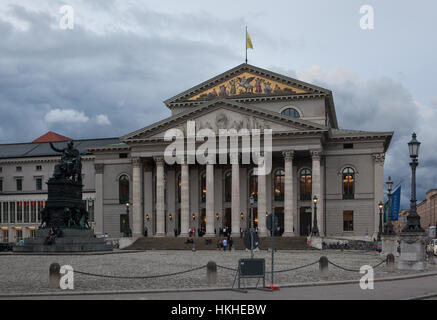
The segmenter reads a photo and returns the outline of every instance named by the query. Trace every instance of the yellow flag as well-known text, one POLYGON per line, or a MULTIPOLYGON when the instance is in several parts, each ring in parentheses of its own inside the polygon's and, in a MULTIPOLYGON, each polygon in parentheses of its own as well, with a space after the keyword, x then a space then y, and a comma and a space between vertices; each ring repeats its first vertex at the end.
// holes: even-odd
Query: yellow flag
POLYGON ((246 30, 246 45, 247 49, 253 49, 252 41, 251 40, 250 36, 246 30))

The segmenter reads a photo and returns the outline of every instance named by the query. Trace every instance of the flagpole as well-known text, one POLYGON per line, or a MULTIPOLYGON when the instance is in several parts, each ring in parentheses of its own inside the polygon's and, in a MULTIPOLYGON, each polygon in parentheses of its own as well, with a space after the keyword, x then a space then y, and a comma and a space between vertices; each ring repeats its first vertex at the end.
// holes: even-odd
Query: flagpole
POLYGON ((246 27, 245 41, 246 43, 246 53, 245 51, 246 55, 246 60, 245 58, 246 65, 248 63, 247 54, 247 25, 246 27))

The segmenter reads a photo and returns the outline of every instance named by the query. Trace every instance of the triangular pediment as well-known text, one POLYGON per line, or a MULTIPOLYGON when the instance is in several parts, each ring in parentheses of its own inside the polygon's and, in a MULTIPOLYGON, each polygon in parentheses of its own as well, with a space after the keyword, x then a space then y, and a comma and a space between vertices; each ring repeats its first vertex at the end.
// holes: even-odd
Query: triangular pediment
POLYGON ((241 65, 188 90, 166 101, 165 104, 170 107, 173 105, 182 103, 189 104, 214 100, 215 99, 242 99, 246 98, 250 100, 252 98, 286 96, 301 96, 319 94, 330 94, 330 91, 304 82, 269 71, 246 64, 241 65))
POLYGON ((217 101, 205 103, 201 105, 156 123, 152 125, 136 131, 121 138, 122 141, 126 142, 150 139, 154 140, 163 138, 167 130, 175 128, 181 130, 186 134, 186 129, 187 121, 195 121, 196 130, 207 128, 212 130, 217 133, 222 129, 234 129, 238 130, 245 129, 271 129, 273 133, 308 131, 324 131, 328 129, 325 126, 307 121, 286 116, 277 113, 232 101, 222 99, 217 101))

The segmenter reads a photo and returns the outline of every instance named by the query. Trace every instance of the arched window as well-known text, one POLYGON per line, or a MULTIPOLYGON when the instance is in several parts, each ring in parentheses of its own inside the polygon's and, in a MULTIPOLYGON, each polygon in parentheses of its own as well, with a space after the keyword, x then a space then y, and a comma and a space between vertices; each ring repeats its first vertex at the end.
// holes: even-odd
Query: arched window
POLYGON ((201 189, 200 187, 201 195, 200 193, 201 198, 201 202, 206 202, 206 172, 203 172, 201 175, 201 189))
POLYGON ((128 202, 129 200, 129 178, 128 176, 124 174, 125 175, 121 175, 119 179, 119 202, 120 204, 124 204, 128 202))
POLYGON ((354 199, 354 191, 355 175, 355 171, 354 169, 350 167, 345 167, 342 172, 343 182, 343 199, 354 199))
POLYGON ((302 169, 300 172, 300 200, 311 200, 312 184, 312 179, 311 170, 309 169, 302 169))
POLYGON ((279 169, 275 171, 274 176, 274 200, 277 201, 284 201, 284 188, 285 178, 285 174, 284 170, 280 169, 279 169))
POLYGON ((224 186, 225 202, 231 202, 232 200, 232 173, 231 171, 227 171, 225 174, 224 179, 224 186))
POLYGON ((257 201, 258 191, 258 176, 254 174, 254 171, 252 170, 249 177, 249 199, 251 195, 252 197, 253 195, 254 201, 257 201))
POLYGON ((177 178, 177 191, 178 203, 181 203, 181 175, 179 174, 177 178))
POLYGON ((299 113, 296 109, 292 108, 286 108, 288 109, 284 109, 281 113, 281 114, 292 117, 296 118, 300 118, 300 114, 299 113))

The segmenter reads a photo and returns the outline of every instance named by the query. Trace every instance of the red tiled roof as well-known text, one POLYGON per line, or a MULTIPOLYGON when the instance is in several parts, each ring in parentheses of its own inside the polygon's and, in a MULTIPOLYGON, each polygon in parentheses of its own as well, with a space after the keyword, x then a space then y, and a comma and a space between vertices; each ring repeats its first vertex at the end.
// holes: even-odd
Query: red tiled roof
POLYGON ((33 143, 52 142, 58 142, 72 140, 71 138, 64 136, 61 135, 51 131, 48 132, 36 139, 31 142, 33 143))

